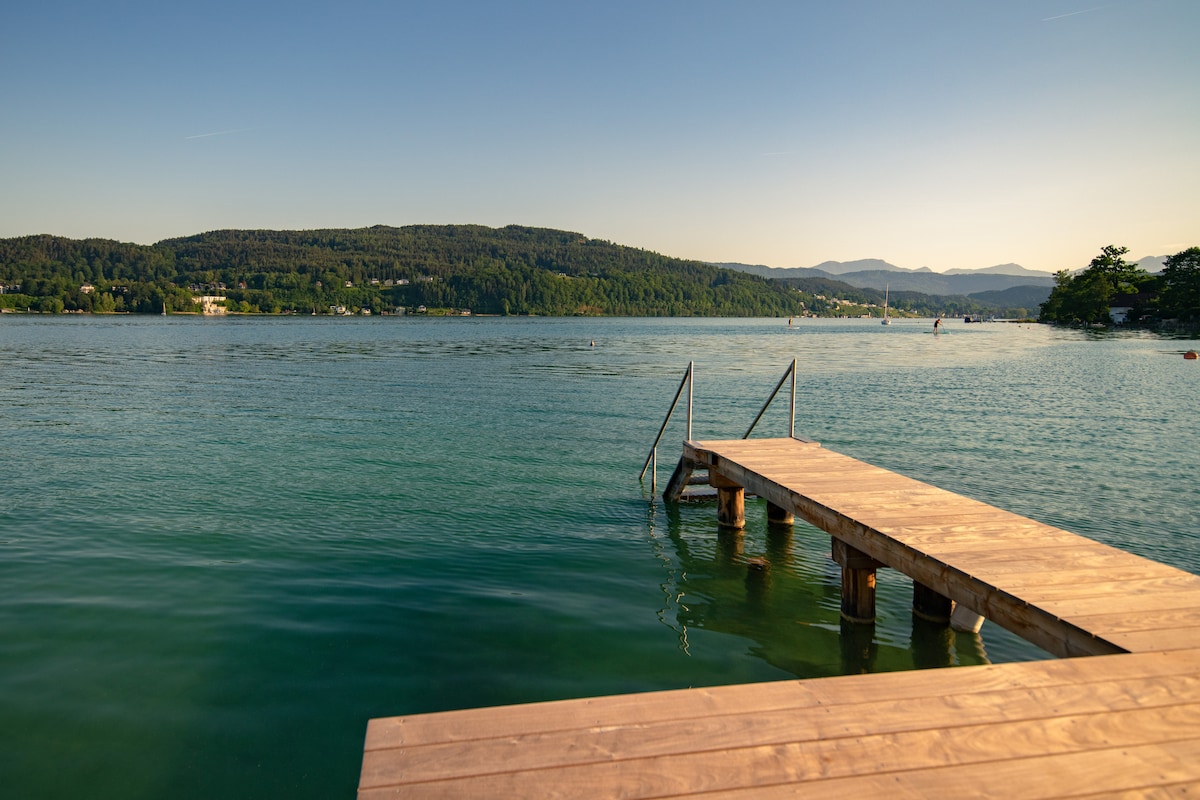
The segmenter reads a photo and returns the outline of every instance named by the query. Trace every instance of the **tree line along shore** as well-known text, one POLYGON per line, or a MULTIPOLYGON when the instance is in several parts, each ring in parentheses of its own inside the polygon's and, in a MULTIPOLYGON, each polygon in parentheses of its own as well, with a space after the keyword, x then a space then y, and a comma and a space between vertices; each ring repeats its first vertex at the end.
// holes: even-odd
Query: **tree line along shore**
MULTIPOLYGON (((822 279, 772 280, 702 262, 677 259, 571 232, 519 226, 420 225, 298 231, 222 230, 142 245, 99 239, 77 240, 47 235, 0 239, 0 310, 42 313, 194 313, 329 314, 413 312, 511 315, 856 317, 882 315, 883 292, 822 279)), ((1017 318, 1035 316, 1039 309, 990 303, 976 297, 931 296, 915 292, 891 292, 888 305, 893 316, 969 315, 1017 318)))

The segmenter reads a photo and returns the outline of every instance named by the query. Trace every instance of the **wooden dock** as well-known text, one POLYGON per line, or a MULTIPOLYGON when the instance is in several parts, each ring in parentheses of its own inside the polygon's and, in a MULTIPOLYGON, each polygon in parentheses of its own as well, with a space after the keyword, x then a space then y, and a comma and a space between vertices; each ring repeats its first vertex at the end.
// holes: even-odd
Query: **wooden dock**
POLYGON ((763 496, 774 519, 799 517, 831 535, 833 556, 842 567, 842 616, 863 621, 873 616, 875 570, 889 566, 914 579, 914 613, 947 621, 957 603, 1057 655, 1089 658, 827 678, 663 692, 375 719, 368 726, 358 797, 739 798, 874 796, 885 792, 898 797, 1014 797, 1195 796, 1200 793, 1200 577, 946 491, 797 439, 688 441, 667 493, 679 494, 692 472, 705 469, 717 492, 721 525, 744 525, 744 494, 763 496))

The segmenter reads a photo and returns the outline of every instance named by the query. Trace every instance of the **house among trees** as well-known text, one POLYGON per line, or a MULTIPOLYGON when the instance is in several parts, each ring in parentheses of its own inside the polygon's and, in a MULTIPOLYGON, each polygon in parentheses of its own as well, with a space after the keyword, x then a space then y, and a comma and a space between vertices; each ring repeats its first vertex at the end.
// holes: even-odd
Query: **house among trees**
POLYGON ((1153 298, 1153 294, 1148 292, 1140 292, 1132 294, 1121 294, 1114 297, 1108 311, 1111 322, 1118 325, 1139 321, 1141 314, 1150 304, 1153 298))
POLYGON ((203 315, 221 315, 227 313, 227 309, 225 305, 226 298, 222 296, 205 295, 197 298, 193 298, 193 302, 200 304, 203 315))
POLYGON ((1194 327, 1200 319, 1200 247, 1193 247, 1165 258, 1163 272, 1153 275, 1124 258, 1127 248, 1110 245, 1105 247, 1087 268, 1074 274, 1065 269, 1055 274, 1056 284, 1047 300, 1041 307, 1040 321, 1060 324, 1102 326, 1110 324, 1140 324, 1150 322, 1194 327))

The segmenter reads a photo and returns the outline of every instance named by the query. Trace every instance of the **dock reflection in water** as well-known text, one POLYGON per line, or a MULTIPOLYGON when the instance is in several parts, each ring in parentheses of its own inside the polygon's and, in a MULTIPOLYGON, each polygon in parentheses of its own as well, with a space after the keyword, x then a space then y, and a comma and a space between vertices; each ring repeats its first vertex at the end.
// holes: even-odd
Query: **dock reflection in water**
MULTIPOLYGON (((671 577, 662 586, 666 602, 659 618, 679 633, 681 650, 692 646, 696 630, 738 637, 748 641, 747 652, 798 678, 983 664, 989 663, 983 635, 955 631, 944 625, 923 620, 911 614, 911 580, 897 573, 881 569, 878 591, 879 613, 875 623, 850 623, 840 617, 840 568, 831 558, 828 535, 805 523, 783 524, 767 522, 765 501, 747 500, 747 528, 738 531, 716 524, 714 500, 695 500, 673 505, 651 500, 647 512, 648 534, 671 577)), ((1007 632, 989 629, 984 632, 1007 636, 1007 632)))

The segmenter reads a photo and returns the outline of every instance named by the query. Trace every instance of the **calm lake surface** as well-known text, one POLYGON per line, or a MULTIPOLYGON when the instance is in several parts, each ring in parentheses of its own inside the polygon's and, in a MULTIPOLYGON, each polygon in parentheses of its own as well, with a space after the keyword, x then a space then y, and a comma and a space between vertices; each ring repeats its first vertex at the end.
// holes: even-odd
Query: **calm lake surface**
MULTIPOLYGON (((0 319, 0 781, 10 797, 350 797, 356 788, 366 721, 372 717, 613 693, 1049 657, 989 623, 978 637, 913 627, 907 578, 880 571, 878 624, 842 634, 828 537, 811 528, 767 529, 762 501, 749 500, 743 537, 718 533, 714 501, 665 508, 636 478, 688 362, 696 362, 695 437, 740 437, 793 357, 799 361, 796 433, 850 455, 1194 572, 1200 572, 1198 363, 1180 357, 1194 343, 1142 335, 1098 336, 1040 326, 949 322, 947 335, 932 336, 930 321, 749 320, 5 317, 0 319), (770 560, 769 579, 747 578, 750 558, 770 560)), ((679 412, 660 451, 659 480, 665 483, 685 433, 679 412)), ((774 404, 755 435, 787 435, 787 402, 774 404)))

